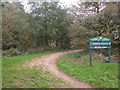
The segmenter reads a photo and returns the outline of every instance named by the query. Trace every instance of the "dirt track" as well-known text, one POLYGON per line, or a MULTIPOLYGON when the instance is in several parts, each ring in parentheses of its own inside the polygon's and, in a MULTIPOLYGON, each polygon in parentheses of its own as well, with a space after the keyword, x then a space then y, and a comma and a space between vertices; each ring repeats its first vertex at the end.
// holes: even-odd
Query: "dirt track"
MULTIPOLYGON (((45 55, 38 59, 32 60, 30 63, 30 65, 31 67, 40 66, 44 69, 43 70, 51 72, 56 76, 58 77, 67 83, 68 83, 72 86, 74 87, 72 88, 91 88, 91 86, 83 82, 80 82, 73 78, 59 71, 56 65, 56 62, 58 58, 64 55, 77 52, 81 51, 79 50, 72 50, 74 51, 61 52, 48 55, 45 55)), ((68 88, 70 87, 65 87, 68 88)))

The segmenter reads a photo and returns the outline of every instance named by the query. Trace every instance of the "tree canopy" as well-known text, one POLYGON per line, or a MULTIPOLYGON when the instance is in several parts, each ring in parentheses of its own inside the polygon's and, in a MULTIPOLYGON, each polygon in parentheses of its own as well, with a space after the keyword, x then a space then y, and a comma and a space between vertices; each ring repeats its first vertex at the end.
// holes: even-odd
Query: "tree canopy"
POLYGON ((30 13, 26 12, 24 7, 20 2, 12 3, 6 2, 2 2, 2 29, 3 27, 2 36, 2 43, 3 55, 8 55, 11 53, 16 53, 11 56, 18 55, 24 53, 41 52, 46 50, 55 49, 63 49, 84 47, 88 47, 88 43, 90 38, 97 36, 104 36, 112 39, 113 43, 113 45, 115 45, 119 44, 118 39, 119 41, 119 31, 120 25, 119 27, 118 8, 118 3, 108 2, 92 2, 78 3, 78 5, 74 5, 70 7, 66 7, 62 6, 59 2, 30 2, 29 5, 31 6, 30 13))

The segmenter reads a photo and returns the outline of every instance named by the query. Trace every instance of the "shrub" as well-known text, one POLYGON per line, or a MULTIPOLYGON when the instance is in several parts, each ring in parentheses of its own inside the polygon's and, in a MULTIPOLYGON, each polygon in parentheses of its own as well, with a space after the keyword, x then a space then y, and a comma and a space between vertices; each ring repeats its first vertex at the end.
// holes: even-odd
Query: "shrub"
POLYGON ((11 57, 19 55, 21 55, 21 53, 18 49, 12 48, 9 49, 5 51, 3 51, 2 55, 5 57, 11 57))

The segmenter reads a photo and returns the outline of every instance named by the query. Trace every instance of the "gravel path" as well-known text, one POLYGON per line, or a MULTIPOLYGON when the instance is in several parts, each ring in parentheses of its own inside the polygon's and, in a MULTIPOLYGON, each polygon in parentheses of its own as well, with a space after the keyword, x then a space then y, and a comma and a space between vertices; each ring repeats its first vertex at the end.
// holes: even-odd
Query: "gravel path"
MULTIPOLYGON (((91 86, 83 82, 79 82, 79 81, 63 73, 59 71, 56 65, 56 62, 58 58, 62 56, 67 54, 79 52, 81 50, 74 50, 72 51, 62 52, 46 55, 42 56, 42 57, 31 61, 30 63, 30 67, 41 66, 43 70, 51 72, 56 76, 58 77, 67 83, 68 83, 72 86, 74 87, 72 88, 91 88, 91 86)), ((68 88, 70 87, 65 87, 68 88)))

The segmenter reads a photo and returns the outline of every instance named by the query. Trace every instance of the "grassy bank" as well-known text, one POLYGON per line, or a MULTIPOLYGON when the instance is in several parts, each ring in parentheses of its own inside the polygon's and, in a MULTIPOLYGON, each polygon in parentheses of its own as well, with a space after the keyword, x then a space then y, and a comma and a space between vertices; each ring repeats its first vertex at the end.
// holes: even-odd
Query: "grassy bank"
POLYGON ((79 81, 83 81, 95 87, 108 88, 118 88, 118 63, 108 63, 98 62, 98 60, 96 59, 98 59, 96 55, 93 55, 93 65, 91 68, 89 65, 89 55, 84 55, 80 57, 82 58, 78 58, 79 54, 80 53, 75 53, 77 54, 70 54, 62 57, 58 60, 57 65, 60 70, 61 71, 79 80, 79 81))
POLYGON ((66 84, 59 79, 50 74, 50 72, 42 71, 40 67, 28 68, 30 67, 23 67, 23 64, 27 61, 29 61, 33 59, 41 56, 44 55, 55 53, 58 52, 67 51, 69 50, 58 50, 56 51, 50 51, 42 53, 34 54, 30 54, 22 56, 17 56, 13 57, 5 58, 2 59, 2 82, 3 88, 42 88, 59 87, 64 87, 68 84, 66 84))

